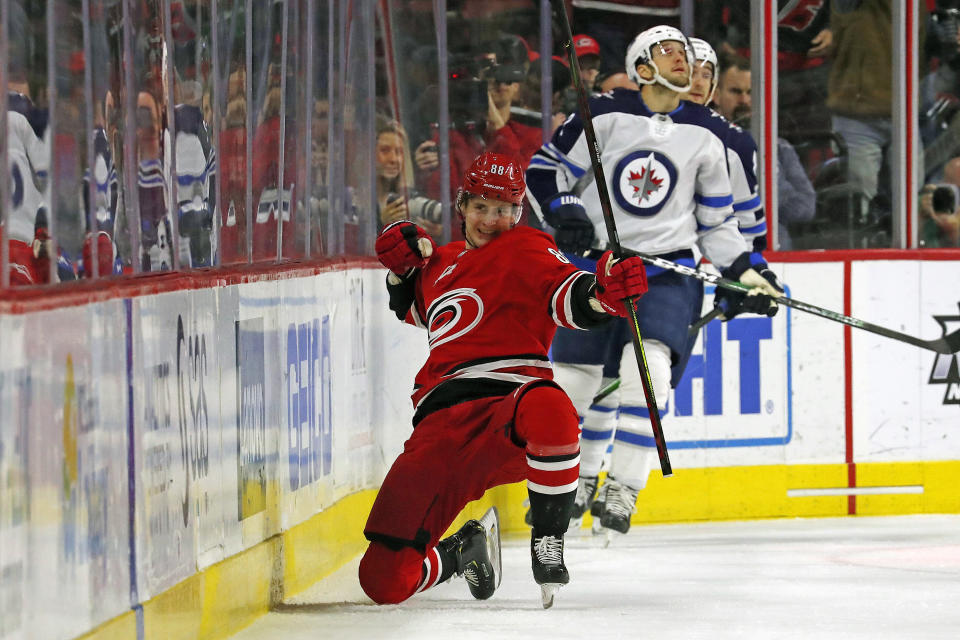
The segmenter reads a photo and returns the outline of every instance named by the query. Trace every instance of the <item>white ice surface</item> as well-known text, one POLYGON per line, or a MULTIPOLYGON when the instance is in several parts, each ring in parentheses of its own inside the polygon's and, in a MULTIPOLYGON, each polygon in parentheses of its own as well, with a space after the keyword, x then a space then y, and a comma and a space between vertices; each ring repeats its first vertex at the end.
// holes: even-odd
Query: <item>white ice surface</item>
POLYGON ((595 639, 640 638, 659 640, 747 638, 862 639, 960 639, 960 515, 794 519, 633 527, 628 535, 615 537, 607 549, 588 533, 568 534, 565 555, 572 582, 558 592, 554 608, 543 611, 530 568, 528 539, 504 539, 502 585, 489 601, 472 601, 465 582, 459 577, 396 606, 376 606, 364 595, 357 581, 358 558, 234 636, 236 640, 347 638, 358 640, 382 638, 450 639, 491 638, 595 639))

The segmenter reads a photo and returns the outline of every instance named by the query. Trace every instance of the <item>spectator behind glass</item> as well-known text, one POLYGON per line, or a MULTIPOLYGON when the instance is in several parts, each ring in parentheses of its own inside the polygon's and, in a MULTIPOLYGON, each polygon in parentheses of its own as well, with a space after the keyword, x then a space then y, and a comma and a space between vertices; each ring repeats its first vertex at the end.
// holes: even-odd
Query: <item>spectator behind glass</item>
POLYGON ((633 35, 657 25, 668 25, 680 27, 681 5, 683 0, 607 0, 600 2, 593 0, 567 0, 568 6, 572 5, 571 21, 574 33, 589 33, 598 41, 602 63, 600 71, 603 75, 618 71, 633 35))
POLYGON ((431 200, 410 192, 413 181, 413 175, 406 133, 399 123, 378 114, 377 119, 375 154, 377 176, 376 181, 379 225, 384 226, 399 220, 410 219, 425 230, 437 241, 441 240, 442 232, 441 203, 435 200, 431 200))
MULTIPOLYGON (((600 46, 596 40, 587 34, 578 34, 573 36, 574 49, 580 66, 582 84, 590 96, 597 92, 595 85, 600 74, 601 64, 600 46)), ((563 113, 568 114, 576 112, 578 107, 577 89, 572 83, 573 78, 571 73, 571 80, 562 91, 560 108, 563 113)))
MULTIPOLYGON (((815 216, 816 194, 795 150, 786 139, 777 137, 777 161, 778 165, 777 180, 778 198, 777 217, 779 250, 788 250, 792 248, 792 242, 787 225, 791 223, 809 222, 815 216)), ((727 119, 749 132, 752 109, 751 83, 752 79, 749 60, 741 56, 721 54, 721 71, 714 101, 717 111, 727 119)))
MULTIPOLYGON (((247 107, 245 94, 246 70, 241 66, 235 65, 228 78, 225 117, 221 120, 220 145, 218 160, 219 209, 221 217, 220 238, 221 264, 230 264, 247 261, 246 237, 246 200, 245 196, 246 182, 246 117, 247 107)), ((316 132, 313 139, 317 140, 316 132)))
POLYGON ((637 91, 641 87, 632 81, 624 71, 618 70, 598 77, 598 91, 605 93, 611 91, 615 88, 623 88, 637 91))
MULTIPOLYGON (((778 128, 782 135, 790 138, 792 134, 815 130, 821 131, 830 128, 829 115, 824 108, 829 67, 828 56, 832 50, 833 38, 829 26, 830 0, 777 0, 778 112, 778 128)), ((749 2, 731 2, 727 0, 700 0, 697 4, 696 22, 698 34, 709 42, 717 43, 720 54, 736 54, 750 58, 751 19, 749 2)))
POLYGON ((7 85, 8 112, 6 118, 6 136, 12 207, 8 213, 6 234, 0 224, 0 243, 6 242, 8 247, 8 267, 11 286, 17 286, 48 283, 52 280, 49 258, 53 251, 53 244, 47 231, 46 212, 43 196, 48 168, 49 150, 45 142, 49 137, 46 133, 46 116, 35 107, 29 96, 29 85, 17 69, 7 85))
MULTIPOLYGON (((522 121, 534 127, 541 125, 541 106, 540 101, 541 79, 541 66, 539 53, 531 50, 529 54, 529 69, 525 83, 521 87, 519 102, 519 107, 510 107, 514 118, 519 121, 523 119, 517 116, 525 109, 529 112, 530 119, 522 121)), ((553 55, 551 59, 551 78, 552 82, 551 107, 551 122, 550 131, 551 135, 563 122, 568 115, 563 109, 561 102, 562 89, 568 85, 571 77, 567 61, 558 55, 553 55)))
POLYGON ((521 83, 525 81, 529 67, 529 50, 524 40, 517 36, 507 35, 498 39, 494 46, 496 63, 487 76, 489 102, 487 120, 487 132, 495 136, 491 143, 492 151, 516 157, 524 170, 532 157, 542 143, 542 129, 539 124, 529 125, 512 118, 511 108, 519 97, 521 83))
POLYGON ((924 248, 955 247, 960 246, 960 211, 958 205, 960 189, 954 184, 926 184, 921 191, 919 200, 920 206, 921 223, 919 245, 924 248))
MULTIPOLYGON (((750 60, 738 55, 720 53, 720 70, 717 89, 713 99, 717 111, 732 123, 742 126, 739 121, 749 119, 752 110, 751 75, 750 60)), ((748 126, 743 128, 750 130, 748 126)))
MULTIPOLYGON (((450 202, 456 201, 456 184, 475 158, 485 151, 514 157, 525 169, 534 153, 542 143, 542 129, 511 119, 511 107, 518 94, 529 64, 526 46, 518 36, 507 35, 490 46, 491 51, 480 55, 469 54, 468 58, 451 65, 449 87, 450 119, 450 202), (494 61, 486 66, 478 65, 477 60, 494 61)), ((418 144, 414 155, 419 184, 423 185, 428 198, 441 199, 438 150, 439 132, 435 131, 431 139, 418 144)), ((455 226, 451 231, 453 239, 461 239, 460 229, 455 226)))
POLYGON ((166 140, 166 126, 162 99, 158 99, 156 95, 163 95, 155 81, 151 86, 152 90, 143 90, 138 93, 136 118, 137 130, 138 170, 138 194, 141 225, 141 244, 140 253, 141 267, 144 272, 172 269, 172 228, 170 214, 166 206, 167 172, 164 156, 169 145, 166 140))
POLYGON ((213 265, 216 243, 213 234, 213 212, 215 208, 215 161, 209 124, 205 121, 201 106, 202 88, 198 81, 185 81, 176 83, 176 94, 179 100, 174 113, 175 126, 178 215, 182 267, 204 267, 213 265))
MULTIPOLYGON (((830 25, 835 46, 834 59, 829 78, 827 106, 831 109, 833 129, 843 137, 848 147, 849 180, 854 191, 854 216, 862 225, 890 215, 889 209, 875 202, 881 182, 879 175, 885 157, 888 165, 892 139, 891 107, 892 101, 893 49, 890 0, 835 0, 831 6, 830 25)), ((919 48, 923 51, 926 19, 926 3, 918 3, 920 32, 919 48)), ((885 186, 890 183, 887 177, 882 182, 885 186)))

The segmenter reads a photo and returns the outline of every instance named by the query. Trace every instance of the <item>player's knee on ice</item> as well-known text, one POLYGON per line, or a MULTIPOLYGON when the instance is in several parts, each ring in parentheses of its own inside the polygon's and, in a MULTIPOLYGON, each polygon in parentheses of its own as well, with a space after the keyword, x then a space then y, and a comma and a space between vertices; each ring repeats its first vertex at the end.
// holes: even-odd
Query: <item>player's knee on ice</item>
POLYGON ((371 542, 361 560, 358 573, 360 584, 366 594, 377 604, 396 604, 404 601, 414 594, 422 577, 423 554, 412 548, 406 547, 394 551, 380 542, 371 542))

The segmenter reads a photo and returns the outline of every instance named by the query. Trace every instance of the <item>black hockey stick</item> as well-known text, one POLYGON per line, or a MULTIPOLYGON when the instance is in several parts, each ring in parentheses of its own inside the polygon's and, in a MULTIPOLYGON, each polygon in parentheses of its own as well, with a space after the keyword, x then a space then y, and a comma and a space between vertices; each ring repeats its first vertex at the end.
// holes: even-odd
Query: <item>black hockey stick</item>
POLYGON ((714 309, 707 313, 690 325, 688 332, 689 335, 695 335, 704 326, 723 313, 723 309, 720 307, 714 307, 714 309))
MULTIPOLYGON (((943 354, 952 354, 960 351, 960 329, 933 340, 927 340, 877 325, 789 297, 781 295, 773 298, 777 303, 895 340, 943 354)), ((745 293, 752 289, 741 283, 720 276, 672 262, 659 257, 631 250, 624 250, 625 254, 638 257, 650 264, 685 275, 693 277, 705 282, 728 289, 745 293)))
MULTIPOLYGON (((578 99, 579 112, 595 178, 607 233, 614 255, 621 260, 626 255, 621 246, 601 161, 601 155, 592 122, 587 93, 582 81, 578 59, 573 44, 573 36, 563 0, 552 0, 563 24, 565 41, 563 45, 566 50, 578 99)), ((634 349, 641 378, 644 393, 652 428, 663 476, 672 476, 672 469, 660 420, 656 400, 641 338, 634 299, 628 298, 624 301, 630 317, 634 349)))

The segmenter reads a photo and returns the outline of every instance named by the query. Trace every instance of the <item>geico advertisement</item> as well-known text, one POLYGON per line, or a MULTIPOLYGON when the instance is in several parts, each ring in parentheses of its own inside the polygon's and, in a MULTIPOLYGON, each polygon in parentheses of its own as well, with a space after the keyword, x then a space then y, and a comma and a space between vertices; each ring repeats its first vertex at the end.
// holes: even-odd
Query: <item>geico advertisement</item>
MULTIPOLYGON (((682 378, 672 393, 668 409, 663 419, 670 449, 720 448, 782 445, 790 442, 792 425, 791 388, 791 309, 782 307, 774 318, 754 315, 738 316, 726 322, 714 320, 702 328, 682 378)), ((708 287, 704 313, 712 309, 713 287, 708 287)))

